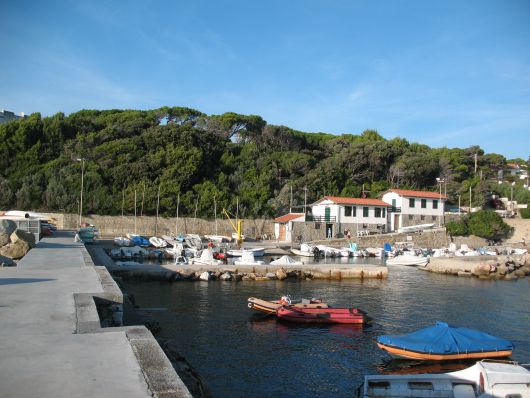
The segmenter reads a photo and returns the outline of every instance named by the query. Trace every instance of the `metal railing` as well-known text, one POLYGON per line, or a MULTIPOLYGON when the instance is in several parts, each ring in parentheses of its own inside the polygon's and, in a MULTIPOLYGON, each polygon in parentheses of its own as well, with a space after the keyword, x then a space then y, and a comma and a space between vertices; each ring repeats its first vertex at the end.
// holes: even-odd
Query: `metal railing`
POLYGON ((320 223, 335 223, 336 221, 336 216, 316 216, 306 215, 305 222, 310 221, 320 223))

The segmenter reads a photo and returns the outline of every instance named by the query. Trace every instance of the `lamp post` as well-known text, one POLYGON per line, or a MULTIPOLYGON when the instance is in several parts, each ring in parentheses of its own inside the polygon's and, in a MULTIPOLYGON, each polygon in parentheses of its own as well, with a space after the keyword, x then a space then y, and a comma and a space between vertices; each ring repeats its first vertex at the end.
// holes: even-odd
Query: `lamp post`
POLYGON ((79 226, 81 226, 82 220, 83 201, 83 197, 84 177, 84 168, 85 158, 78 158, 75 160, 81 162, 82 166, 81 175, 81 185, 80 194, 79 213, 79 226))
POLYGON ((442 195, 442 183, 445 183, 445 179, 443 178, 437 177, 436 180, 438 184, 439 182, 439 199, 440 203, 439 205, 441 209, 441 214, 439 218, 439 228, 441 225, 441 220, 443 216, 444 208, 443 210, 442 195))

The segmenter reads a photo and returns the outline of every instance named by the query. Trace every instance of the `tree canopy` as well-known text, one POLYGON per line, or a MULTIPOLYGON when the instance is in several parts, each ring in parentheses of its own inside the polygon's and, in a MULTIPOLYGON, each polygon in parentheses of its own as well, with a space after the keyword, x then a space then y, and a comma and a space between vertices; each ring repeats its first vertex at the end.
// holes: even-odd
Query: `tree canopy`
POLYGON ((313 201, 324 195, 359 196, 362 190, 372 197, 391 187, 432 190, 438 190, 436 178, 443 177, 448 195, 454 199, 460 196, 465 206, 470 187, 477 202, 484 201, 489 187, 484 181, 496 177, 498 170, 507 164, 503 155, 485 153, 480 147, 460 148, 431 148, 399 138, 387 140, 374 130, 366 130, 358 134, 338 135, 300 132, 285 126, 270 125, 259 116, 228 112, 221 115, 207 115, 197 110, 184 107, 164 107, 153 110, 82 110, 67 116, 61 113, 44 118, 38 113, 0 125, 0 207, 78 212, 81 183, 81 158, 85 159, 83 212, 88 213, 111 214, 134 213, 134 196, 142 197, 143 214, 155 214, 157 190, 160 186, 160 214, 174 216, 179 202, 179 214, 200 216, 213 217, 215 199, 218 209, 225 207, 246 217, 270 217, 313 201), (481 174, 476 171, 475 162, 481 174))

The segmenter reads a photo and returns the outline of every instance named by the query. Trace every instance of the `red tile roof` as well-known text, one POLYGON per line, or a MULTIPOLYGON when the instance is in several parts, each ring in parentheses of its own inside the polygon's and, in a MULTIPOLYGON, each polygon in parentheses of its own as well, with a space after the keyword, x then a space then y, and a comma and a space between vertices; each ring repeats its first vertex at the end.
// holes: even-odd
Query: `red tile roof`
POLYGON ((275 222, 284 223, 288 222, 294 219, 304 216, 304 213, 288 213, 288 214, 281 216, 275 219, 275 222))
POLYGON ((326 196, 313 204, 318 204, 324 200, 330 200, 336 204, 351 205, 361 205, 376 206, 380 206, 389 207, 389 204, 379 199, 365 198, 350 198, 346 197, 326 196))
POLYGON ((386 192, 392 192, 396 193, 401 196, 408 197, 428 198, 433 199, 447 199, 447 197, 443 195, 442 194, 441 196, 439 192, 423 191, 410 190, 400 189, 391 189, 386 192))

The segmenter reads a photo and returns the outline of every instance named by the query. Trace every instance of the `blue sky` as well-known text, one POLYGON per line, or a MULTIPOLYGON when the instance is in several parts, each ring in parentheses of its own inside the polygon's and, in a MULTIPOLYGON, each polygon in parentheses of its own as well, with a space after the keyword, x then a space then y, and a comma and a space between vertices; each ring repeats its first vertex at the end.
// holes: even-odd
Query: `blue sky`
POLYGON ((151 109, 163 106, 187 106, 209 114, 229 112, 261 115, 268 123, 285 125, 306 132, 350 133, 357 134, 368 128, 377 130, 386 138, 401 137, 433 147, 466 147, 479 144, 485 151, 526 159, 530 154, 530 0, 408 1, 307 0, 181 1, 44 1, 4 0, 0 8, 0 108, 26 113, 39 112, 47 116, 59 112, 71 113, 81 109, 151 109))

